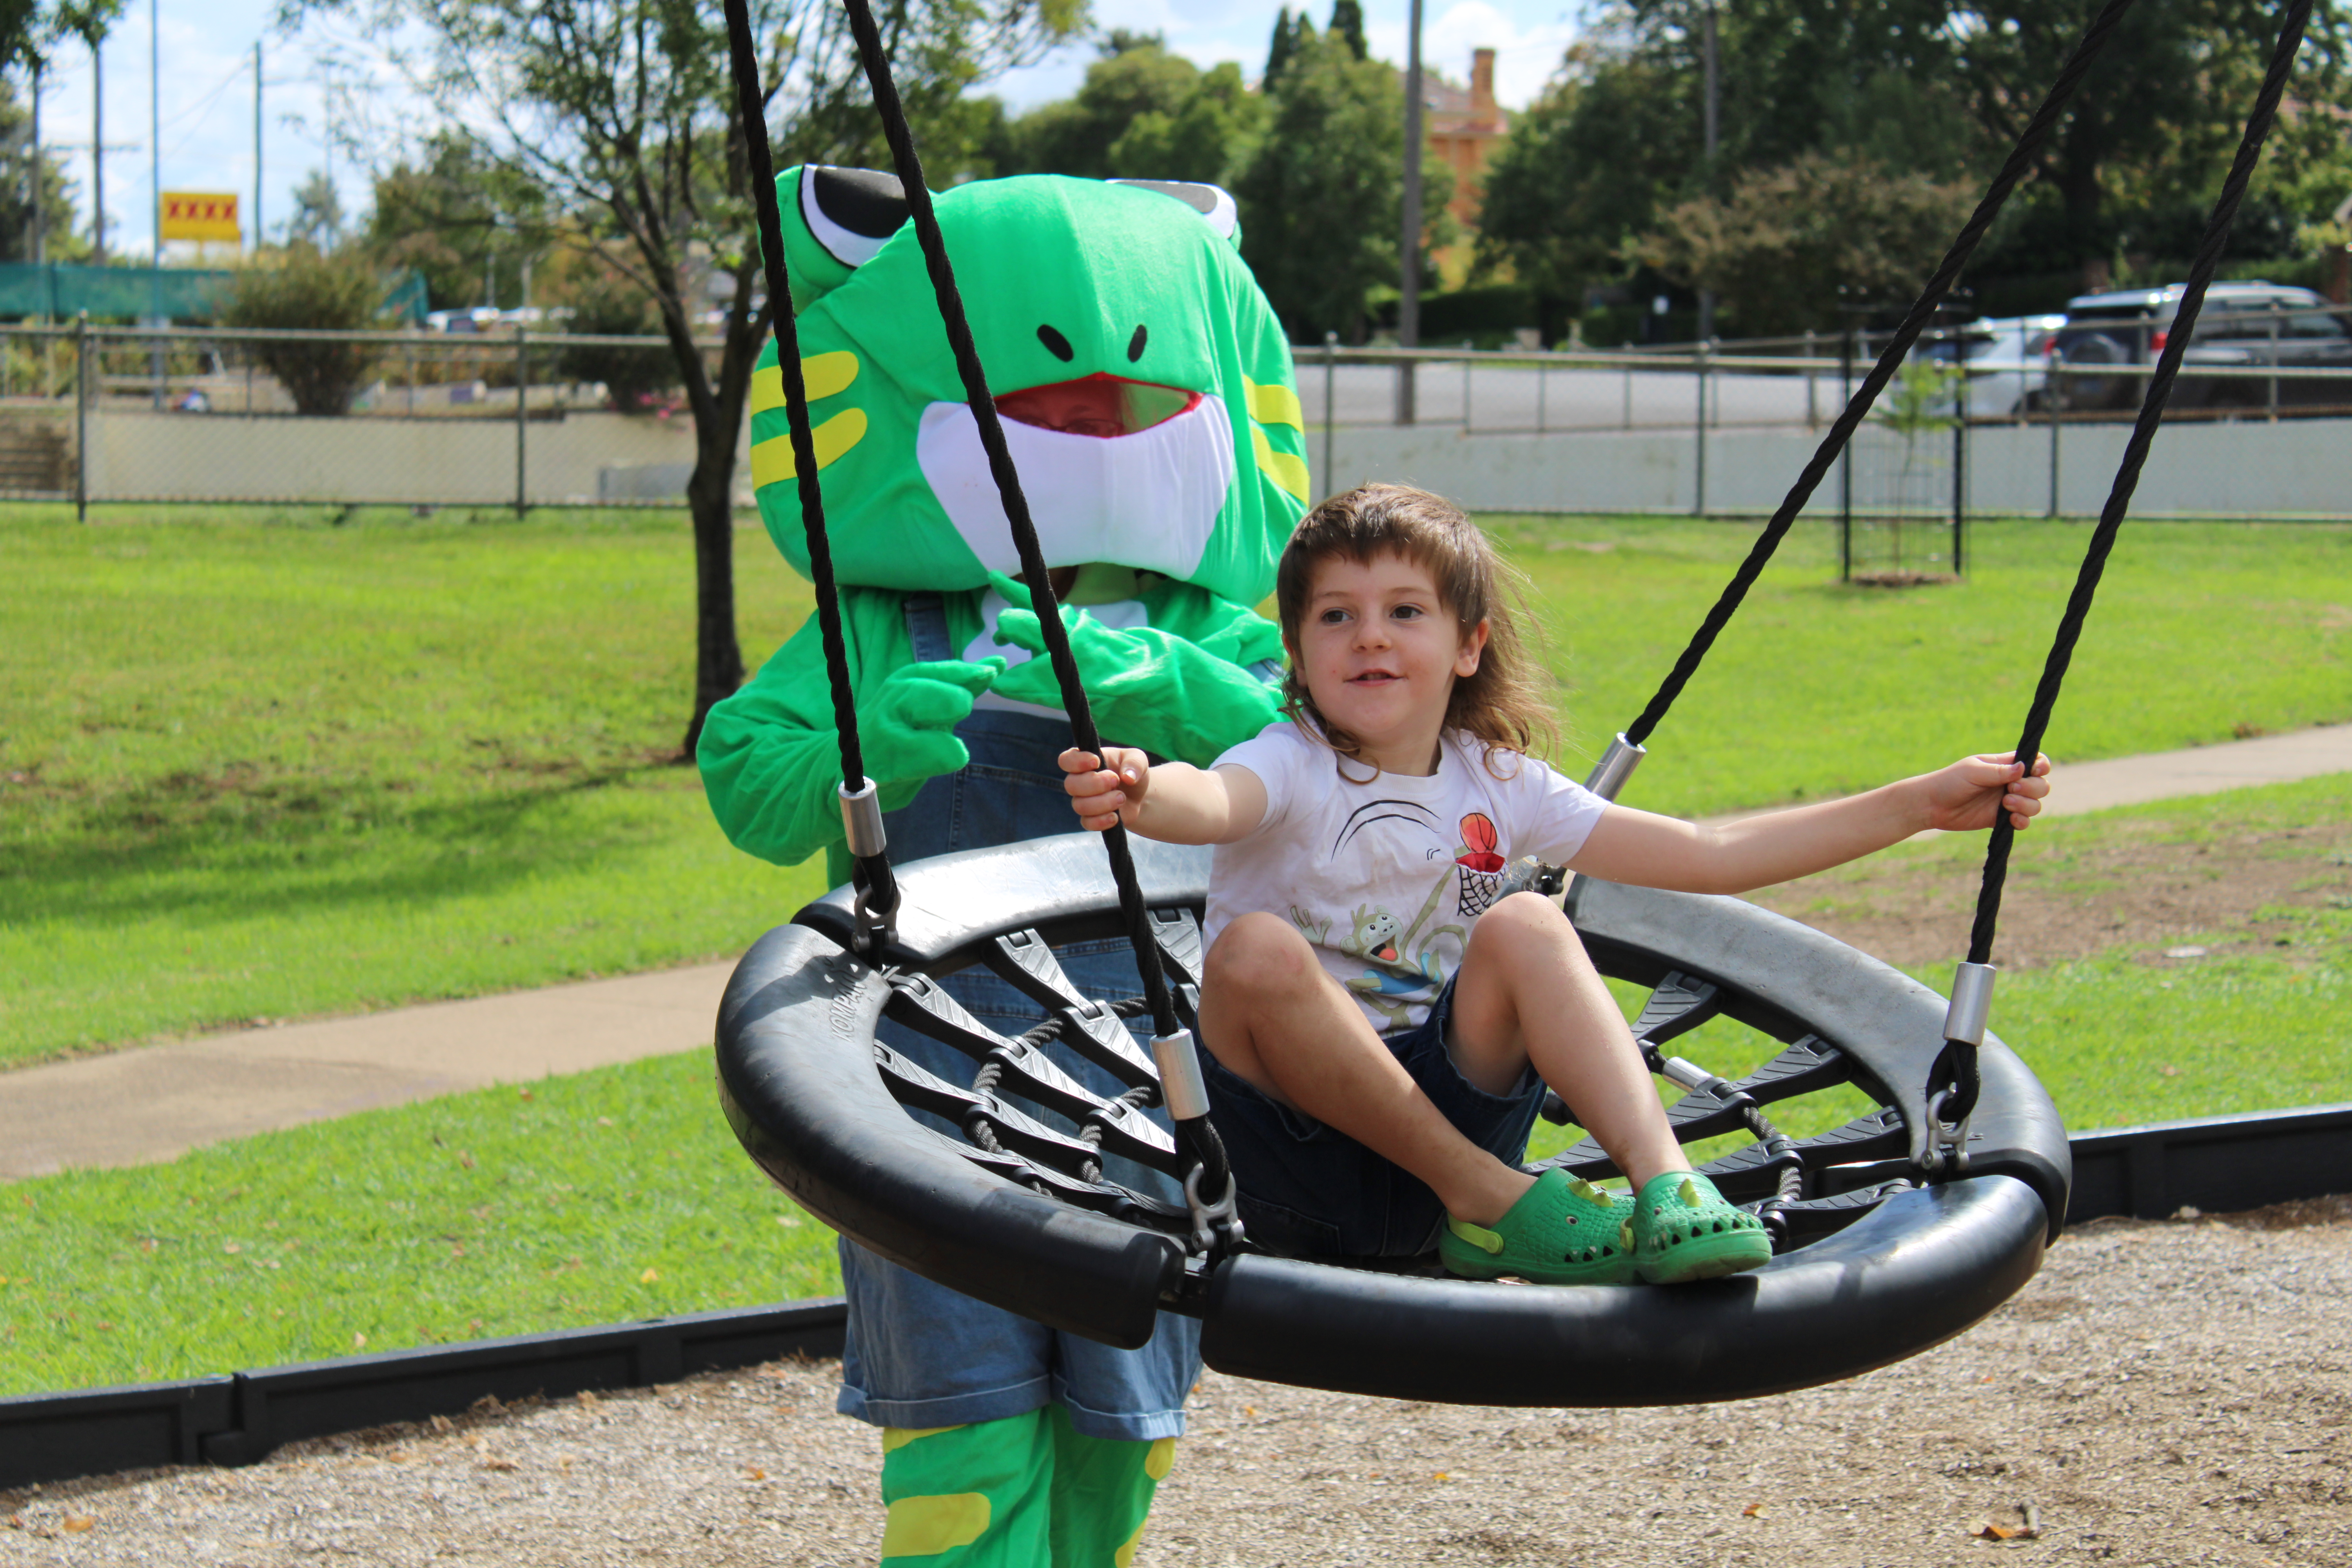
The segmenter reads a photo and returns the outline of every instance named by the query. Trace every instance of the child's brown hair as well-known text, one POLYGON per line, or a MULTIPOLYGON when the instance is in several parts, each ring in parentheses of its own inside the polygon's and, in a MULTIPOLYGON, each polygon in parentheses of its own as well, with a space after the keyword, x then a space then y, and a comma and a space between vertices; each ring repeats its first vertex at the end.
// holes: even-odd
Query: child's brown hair
POLYGON ((1293 659, 1283 682, 1284 710, 1346 756, 1360 759, 1360 741, 1336 727, 1318 710, 1299 671, 1297 650, 1316 564, 1337 557, 1367 563, 1387 553, 1402 557, 1430 574, 1441 602, 1465 638, 1483 619, 1489 632, 1477 670, 1454 683, 1444 721, 1447 729, 1464 731, 1485 743, 1490 772, 1496 749, 1524 754, 1558 744, 1558 728, 1533 675, 1512 609, 1522 597, 1521 581, 1464 513, 1441 497, 1409 487, 1374 483, 1332 497, 1308 513, 1291 537, 1277 566, 1276 595, 1281 633, 1293 659))

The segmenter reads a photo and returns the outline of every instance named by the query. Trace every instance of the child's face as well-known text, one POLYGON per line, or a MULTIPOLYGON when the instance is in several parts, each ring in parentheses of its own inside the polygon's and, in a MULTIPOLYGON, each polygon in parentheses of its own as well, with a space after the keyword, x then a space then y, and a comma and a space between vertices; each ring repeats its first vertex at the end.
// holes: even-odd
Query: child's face
POLYGON ((1488 634, 1483 620, 1464 637, 1427 569, 1400 554, 1384 553, 1365 563, 1339 556, 1316 563, 1292 655, 1316 706, 1328 721, 1360 741, 1366 760, 1392 772, 1419 773, 1428 771, 1455 679, 1475 673, 1488 634))

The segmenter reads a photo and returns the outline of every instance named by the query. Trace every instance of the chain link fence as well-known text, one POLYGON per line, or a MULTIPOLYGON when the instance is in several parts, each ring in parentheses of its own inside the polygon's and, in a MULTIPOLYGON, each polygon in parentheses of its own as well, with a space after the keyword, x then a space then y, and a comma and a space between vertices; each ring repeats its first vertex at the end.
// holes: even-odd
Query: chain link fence
MULTIPOLYGON (((0 498, 89 502, 255 502, 443 506, 679 505, 696 458, 694 421, 683 411, 674 353, 667 340, 536 331, 527 323, 485 332, 311 332, 98 326, 0 326, 0 498)), ((748 450, 740 454, 737 488, 748 505, 748 450)), ((700 345, 715 377, 721 345, 700 345)))
MULTIPOLYGON (((451 506, 679 506, 697 458, 667 340, 560 333, 526 321, 481 331, 314 332, 90 326, 0 325, 0 499, 110 502, 237 502, 451 506)), ((1485 509, 1750 512, 1767 510, 1858 383, 1884 339, 1860 332, 1654 351, 1349 350, 1328 342, 1296 350, 1303 424, 1318 495, 1374 477, 1403 477, 1485 509)), ((2096 507, 2077 492, 2138 401, 2112 389, 2145 384, 2146 364, 2071 370, 2060 360, 1963 364, 1958 436, 1896 432, 1874 416, 1816 503, 1843 519, 1870 570, 1954 571, 1958 537, 1937 547, 1921 524, 1980 510, 2055 515, 2096 507), (2084 408, 2092 373, 2110 406, 2084 408)), ((2200 366, 2204 405, 2178 416, 2263 478, 2236 496, 2207 486, 2192 503, 2209 515, 2352 512, 2336 457, 2352 450, 2352 368, 2280 368, 2200 366)), ((735 496, 750 504, 749 439, 739 441, 735 496)), ((1958 359, 1958 343, 1930 333, 1918 355, 1958 359)), ((699 345, 715 376, 720 345, 699 345)))

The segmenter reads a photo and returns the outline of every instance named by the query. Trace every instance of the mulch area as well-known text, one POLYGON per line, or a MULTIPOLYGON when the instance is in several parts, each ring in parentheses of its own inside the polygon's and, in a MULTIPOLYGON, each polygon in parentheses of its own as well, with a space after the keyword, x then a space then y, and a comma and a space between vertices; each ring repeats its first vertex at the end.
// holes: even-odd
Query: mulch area
MULTIPOLYGON (((1838 1384, 1737 1404, 1634 1410, 1496 1409, 1392 1402, 1206 1375, 1192 1404, 1192 1426, 1136 1562, 1139 1567, 1429 1563, 1541 1568, 1724 1568, 1804 1563, 1909 1568, 2010 1561, 2336 1568, 2352 1556, 2352 1201, 2329 1199, 2234 1216, 2096 1222, 2069 1235, 2024 1291, 1971 1331, 1914 1359, 1838 1384)), ((872 1563, 881 1523, 875 1433, 830 1413, 837 1366, 801 1361, 607 1396, 539 1403, 291 1446, 250 1469, 148 1471, 0 1495, 0 1563, 36 1564, 200 1563, 264 1568, 318 1563, 828 1565, 872 1563)))

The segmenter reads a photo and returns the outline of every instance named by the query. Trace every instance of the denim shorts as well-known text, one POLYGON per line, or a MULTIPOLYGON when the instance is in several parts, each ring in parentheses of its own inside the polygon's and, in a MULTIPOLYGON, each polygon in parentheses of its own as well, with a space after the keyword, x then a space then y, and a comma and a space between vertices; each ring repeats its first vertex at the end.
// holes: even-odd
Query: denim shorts
MULTIPOLYGON (((1202 1057, 1214 1125, 1229 1154, 1239 1190, 1237 1209, 1251 1241, 1268 1251, 1290 1257, 1341 1258, 1412 1258, 1433 1250, 1445 1212, 1428 1185, 1348 1136, 1268 1097, 1203 1051, 1202 1057)), ((1492 1095, 1466 1079, 1453 1061, 1444 1038, 1454 990, 1450 979, 1423 1026, 1382 1037, 1405 1071, 1454 1128, 1509 1165, 1521 1164, 1545 1086, 1530 1068, 1508 1095, 1492 1095)))

